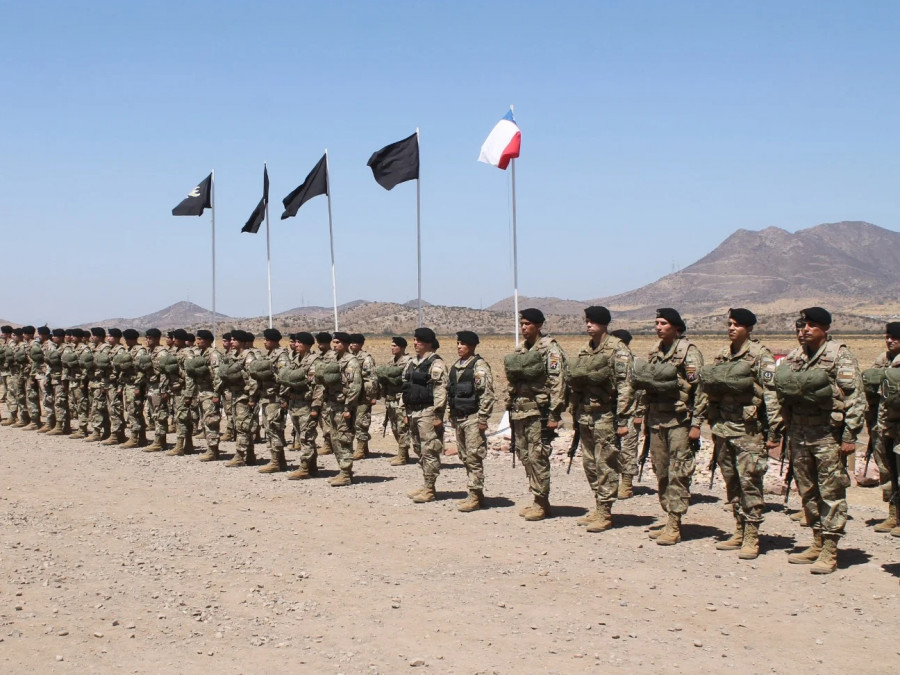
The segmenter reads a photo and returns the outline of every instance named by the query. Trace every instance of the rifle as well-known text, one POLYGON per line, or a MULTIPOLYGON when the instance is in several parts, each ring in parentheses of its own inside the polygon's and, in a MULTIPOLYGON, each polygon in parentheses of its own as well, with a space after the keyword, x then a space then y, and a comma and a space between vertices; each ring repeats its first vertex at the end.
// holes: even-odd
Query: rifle
POLYGON ((515 436, 511 418, 510 421, 510 449, 512 456, 512 468, 515 469, 516 465, 516 445, 515 436))
POLYGON ((388 411, 386 407, 382 428, 382 437, 385 438, 389 420, 388 417, 388 411))
POLYGON ((712 489, 714 483, 716 468, 717 467, 718 453, 720 444, 717 440, 717 437, 713 436, 713 450, 709 466, 710 476, 709 489, 712 489))
POLYGON ((645 421, 644 420, 643 432, 644 434, 642 452, 639 461, 639 465, 638 482, 641 482, 643 472, 650 450, 650 430, 645 421))
POLYGON ((870 432, 866 450, 865 461, 863 476, 867 474, 869 464, 874 452, 874 438, 872 433, 870 432))
POLYGON ((892 465, 893 469, 891 477, 892 494, 888 502, 895 505, 895 507, 900 507, 900 458, 894 450, 895 444, 894 439, 889 439, 886 443, 886 451, 893 460, 892 465))
POLYGON ((575 428, 572 442, 568 452, 568 464, 566 473, 569 474, 571 470, 572 463, 580 443, 581 432, 580 431, 580 426, 576 421, 575 428))

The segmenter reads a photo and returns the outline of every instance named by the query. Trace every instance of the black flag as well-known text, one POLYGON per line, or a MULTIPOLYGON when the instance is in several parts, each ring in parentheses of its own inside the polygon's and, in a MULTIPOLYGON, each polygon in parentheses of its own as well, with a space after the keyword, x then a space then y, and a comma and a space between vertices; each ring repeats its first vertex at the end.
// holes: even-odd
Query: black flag
POLYGON ((177 206, 172 209, 172 215, 177 216, 199 216, 203 214, 204 209, 211 207, 212 184, 212 174, 210 174, 193 189, 177 206))
POLYGON ((307 176, 304 182, 283 199, 285 210, 281 216, 282 220, 295 216, 300 207, 306 202, 316 196, 328 194, 327 155, 326 153, 307 176))
POLYGON ((253 233, 257 233, 264 218, 265 214, 265 210, 268 203, 269 187, 269 180, 266 166, 264 166, 264 185, 263 196, 257 205, 243 228, 240 232, 253 233))
POLYGON ((367 164, 372 169, 375 180, 386 190, 390 190, 400 183, 419 178, 419 157, 418 134, 416 133, 407 138, 384 147, 372 154, 367 164))

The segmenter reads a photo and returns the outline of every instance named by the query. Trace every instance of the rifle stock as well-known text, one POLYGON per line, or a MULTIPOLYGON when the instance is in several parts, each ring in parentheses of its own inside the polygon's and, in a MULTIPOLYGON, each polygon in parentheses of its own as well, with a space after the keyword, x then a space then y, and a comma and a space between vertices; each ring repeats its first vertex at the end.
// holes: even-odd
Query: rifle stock
POLYGON ((580 427, 576 421, 573 439, 568 452, 568 464, 566 473, 569 474, 571 470, 572 465, 580 440, 581 433, 580 431, 580 427))
POLYGON ((639 465, 638 482, 641 483, 643 471, 649 454, 650 448, 650 430, 645 421, 643 428, 643 434, 644 432, 642 451, 639 461, 639 465))

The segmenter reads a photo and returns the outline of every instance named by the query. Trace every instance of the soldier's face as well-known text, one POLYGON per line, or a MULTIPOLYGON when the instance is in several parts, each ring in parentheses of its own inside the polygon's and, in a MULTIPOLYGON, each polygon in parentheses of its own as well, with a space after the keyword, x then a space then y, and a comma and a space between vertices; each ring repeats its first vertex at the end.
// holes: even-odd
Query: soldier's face
POLYGON ((474 347, 465 343, 458 341, 457 344, 457 352, 460 359, 466 359, 470 357, 474 352, 474 347))
POLYGON ((400 346, 392 343, 391 348, 391 353, 393 356, 397 356, 401 354, 403 350, 400 346))
POLYGON ((306 344, 302 342, 297 341, 292 344, 295 352, 302 357, 309 353, 311 346, 306 344))
POLYGON ((426 342, 422 342, 414 338, 413 344, 416 355, 420 357, 428 353, 431 349, 431 343, 426 342))
POLYGON ((661 318, 657 318, 655 321, 655 328, 658 338, 663 341, 673 341, 677 338, 678 334, 676 327, 671 324, 665 319, 661 318))
POLYGON ((895 354, 900 352, 900 339, 896 338, 886 333, 885 338, 886 346, 888 350, 891 354, 895 354))
POLYGON ((177 349, 181 349, 185 347, 186 345, 186 341, 177 339, 173 339, 173 346, 177 349))
POLYGON ((171 347, 170 348, 174 346, 175 342, 174 338, 173 338, 169 336, 169 337, 166 338, 166 343, 167 347, 171 347))
POLYGON ((748 328, 739 324, 733 319, 729 319, 728 324, 728 334, 729 338, 733 344, 741 344, 748 338, 750 331, 748 328))
POLYGON ((334 339, 331 344, 332 348, 339 357, 346 353, 349 346, 339 340, 334 339))
POLYGON ((265 348, 269 351, 273 350, 279 346, 279 342, 278 341, 270 340, 266 339, 268 340, 264 340, 264 344, 265 348))
POLYGON ((212 346, 212 341, 206 339, 200 338, 198 338, 196 342, 201 349, 207 349, 212 346))
POLYGON ((327 342, 318 342, 317 345, 321 353, 326 353, 329 349, 331 345, 327 342))
POLYGON ((358 343, 350 343, 349 348, 350 352, 355 355, 359 353, 360 352, 362 348, 362 344, 358 343))
POLYGON ((51 339, 52 342, 58 345, 63 343, 64 338, 55 336, 54 335, 51 339))
POLYGON ((223 338, 222 341, 222 349, 226 351, 230 349, 231 345, 231 341, 232 340, 223 338))
POLYGON ((802 343, 813 346, 820 346, 825 339, 827 334, 828 327, 813 322, 807 321, 802 330, 802 343))
POLYGON ((153 349, 159 345, 159 338, 146 337, 145 339, 146 347, 149 349, 153 349))
POLYGON ((533 341, 538 336, 540 329, 540 325, 531 322, 521 318, 520 323, 520 328, 523 338, 527 341, 533 341))
POLYGON ((586 321, 586 332, 593 340, 598 339, 603 337, 607 330, 607 326, 601 324, 597 324, 590 321, 586 321))

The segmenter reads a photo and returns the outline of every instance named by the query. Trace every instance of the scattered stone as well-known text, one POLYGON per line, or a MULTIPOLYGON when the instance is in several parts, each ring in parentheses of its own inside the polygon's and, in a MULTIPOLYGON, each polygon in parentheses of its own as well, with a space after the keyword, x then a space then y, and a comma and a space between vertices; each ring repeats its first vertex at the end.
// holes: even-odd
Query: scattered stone
POLYGON ((425 663, 424 659, 418 658, 419 659, 414 659, 409 662, 410 667, 420 667, 425 665, 425 663))

